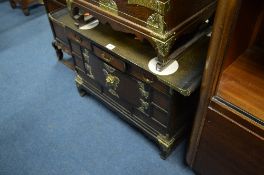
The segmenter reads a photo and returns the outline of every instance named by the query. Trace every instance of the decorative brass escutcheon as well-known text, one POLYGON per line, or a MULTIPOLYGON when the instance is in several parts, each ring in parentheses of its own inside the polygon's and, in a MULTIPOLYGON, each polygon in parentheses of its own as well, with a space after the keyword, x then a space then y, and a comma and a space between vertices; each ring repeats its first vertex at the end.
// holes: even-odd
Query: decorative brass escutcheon
POLYGON ((92 68, 91 65, 90 65, 87 63, 85 63, 85 66, 87 73, 86 73, 88 77, 92 78, 90 79, 95 79, 95 78, 92 72, 92 68))
POLYGON ((106 64, 104 64, 105 68, 104 70, 103 68, 103 71, 106 77, 105 81, 106 85, 108 88, 108 90, 110 93, 118 98, 119 98, 119 96, 116 91, 120 82, 120 79, 116 76, 111 73, 114 73, 115 71, 115 69, 110 66, 106 64))
POLYGON ((149 103, 145 101, 142 99, 140 99, 140 104, 141 106, 137 109, 144 113, 146 113, 146 111, 147 111, 149 107, 149 103))
POLYGON ((108 74, 106 78, 106 84, 114 90, 116 90, 120 81, 119 78, 110 74, 108 74))
POLYGON ((166 27, 166 22, 165 24, 164 16, 158 13, 155 13, 150 16, 149 17, 147 20, 147 28, 148 28, 157 33, 160 35, 164 35, 166 27))
POLYGON ((139 81, 138 80, 139 90, 142 96, 146 99, 150 98, 149 97, 149 91, 148 93, 145 89, 145 84, 143 82, 139 81))
POLYGON ((83 51, 83 55, 84 59, 88 64, 89 62, 89 51, 85 48, 83 51))
POLYGON ((119 78, 113 75, 109 74, 106 76, 106 85, 107 85, 109 89, 108 90, 111 94, 119 98, 119 96, 116 91, 118 87, 119 82, 120 82, 119 78))

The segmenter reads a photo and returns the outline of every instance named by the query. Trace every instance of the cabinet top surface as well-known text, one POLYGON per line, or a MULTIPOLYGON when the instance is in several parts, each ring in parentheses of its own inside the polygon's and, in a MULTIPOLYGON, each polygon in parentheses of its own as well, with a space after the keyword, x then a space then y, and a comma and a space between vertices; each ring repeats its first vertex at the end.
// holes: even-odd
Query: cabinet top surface
MULTIPOLYGON (((109 52, 119 56, 127 62, 130 62, 147 71, 151 72, 148 67, 148 63, 152 58, 156 57, 155 52, 149 44, 145 42, 141 42, 135 39, 133 35, 126 34, 121 32, 114 31, 109 25, 104 25, 100 24, 93 29, 89 30, 80 30, 74 25, 74 21, 67 12, 67 10, 65 9, 54 13, 56 14, 50 14, 51 18, 73 30, 79 33, 88 39, 106 49, 106 45, 111 44, 115 46, 115 48, 109 52)), ((205 36, 191 46, 182 54, 178 57, 179 68, 176 73, 166 76, 162 76, 156 75, 157 79, 167 85, 181 94, 185 96, 189 96, 193 91, 197 89, 200 84, 202 76, 209 40, 209 38, 205 36)))

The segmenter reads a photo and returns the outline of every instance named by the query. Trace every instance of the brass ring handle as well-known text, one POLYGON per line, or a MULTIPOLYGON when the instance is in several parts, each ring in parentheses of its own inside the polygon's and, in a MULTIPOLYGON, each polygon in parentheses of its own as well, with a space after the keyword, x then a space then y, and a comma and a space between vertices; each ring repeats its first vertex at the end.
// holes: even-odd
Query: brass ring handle
POLYGON ((112 59, 113 58, 109 56, 107 57, 104 52, 103 54, 102 52, 101 57, 104 61, 105 61, 109 63, 112 59))

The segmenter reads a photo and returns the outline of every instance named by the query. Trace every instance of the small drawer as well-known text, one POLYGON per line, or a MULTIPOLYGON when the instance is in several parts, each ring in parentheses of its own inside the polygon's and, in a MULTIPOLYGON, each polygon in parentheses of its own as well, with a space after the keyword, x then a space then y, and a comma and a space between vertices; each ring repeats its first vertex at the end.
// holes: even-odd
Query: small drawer
POLYGON ((81 44, 83 40, 83 38, 78 34, 72 31, 69 31, 68 29, 67 34, 68 38, 74 41, 79 44, 81 44))
POLYGON ((73 53, 72 56, 73 57, 75 66, 82 70, 83 72, 85 69, 84 63, 82 58, 77 55, 73 53))
POLYGON ((164 135, 167 133, 167 126, 162 124, 156 120, 154 119, 150 116, 144 115, 146 114, 142 113, 143 112, 137 109, 132 110, 134 111, 134 117, 138 119, 143 123, 149 127, 150 127, 156 131, 164 135))
POLYGON ((67 29, 67 37, 71 40, 73 41, 80 46, 87 48, 89 50, 91 50, 91 45, 90 41, 81 35, 74 31, 69 29, 67 29))
POLYGON ((169 117, 169 112, 168 112, 156 105, 157 104, 152 103, 151 106, 151 113, 152 119, 164 126, 168 126, 169 119, 168 115, 169 117))
POLYGON ((59 23, 55 22, 53 22, 54 31, 55 35, 56 38, 65 43, 67 43, 67 37, 65 37, 65 32, 64 28, 65 30, 64 26, 59 23))
POLYGON ((77 44, 74 40, 70 40, 71 51, 73 55, 74 54, 75 54, 79 56, 80 58, 81 56, 81 48, 78 42, 77 44))
POLYGON ((115 68, 123 72, 127 71, 126 70, 126 63, 117 58, 116 58, 112 55, 108 53, 105 51, 104 51, 98 47, 93 45, 94 50, 94 54, 98 57, 102 59, 102 60, 106 62, 115 68))
POLYGON ((171 99, 167 96, 165 94, 161 93, 158 91, 154 90, 152 94, 152 102, 161 109, 165 111, 170 111, 170 103, 171 99))

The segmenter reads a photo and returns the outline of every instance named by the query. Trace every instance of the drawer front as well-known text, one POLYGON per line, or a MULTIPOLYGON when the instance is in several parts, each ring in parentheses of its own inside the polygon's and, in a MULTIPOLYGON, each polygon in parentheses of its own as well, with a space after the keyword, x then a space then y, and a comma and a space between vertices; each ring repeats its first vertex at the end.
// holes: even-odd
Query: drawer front
POLYGON ((126 63, 115 57, 106 51, 105 51, 102 49, 94 45, 93 46, 93 50, 95 55, 100 58, 105 62, 117 69, 123 72, 127 71, 126 70, 126 63))
POLYGON ((81 47, 78 43, 73 40, 69 40, 70 42, 71 51, 73 55, 78 55, 76 56, 82 57, 82 51, 81 47))
POLYGON ((91 49, 92 51, 91 46, 91 42, 87 39, 81 35, 74 31, 68 28, 67 27, 66 32, 67 36, 70 41, 71 45, 72 51, 73 52, 77 54, 81 55, 82 51, 81 47, 82 48, 84 48, 90 51, 91 49))
POLYGON ((65 34, 65 27, 61 24, 57 22, 52 20, 52 18, 50 18, 52 22, 53 27, 55 36, 55 38, 61 42, 62 42, 66 45, 69 45, 68 42, 67 38, 65 34))
MULTIPOLYGON (((149 127, 150 127, 154 130, 164 135, 166 135, 168 133, 167 126, 166 126, 162 124, 153 117, 149 115, 147 115, 143 113, 139 110, 138 109, 134 109, 134 113, 133 111, 134 116, 133 117, 137 118, 139 120, 144 123, 149 127)), ((168 116, 163 116, 166 117, 168 116)))
POLYGON ((85 71, 85 63, 82 57, 74 53, 72 55, 74 62, 75 67, 83 71, 84 73, 85 71))
POLYGON ((144 70, 133 64, 130 64, 129 67, 128 72, 134 77, 135 77, 146 84, 151 86, 156 91, 162 93, 160 94, 165 94, 166 96, 170 96, 170 88, 164 84, 159 81, 158 80, 156 76, 145 70, 144 70))
POLYGON ((159 106, 154 103, 151 103, 151 113, 150 117, 151 115, 152 119, 153 120, 161 125, 165 128, 167 128, 167 127, 169 123, 169 117, 168 117, 170 114, 169 110, 166 111, 159 106))

